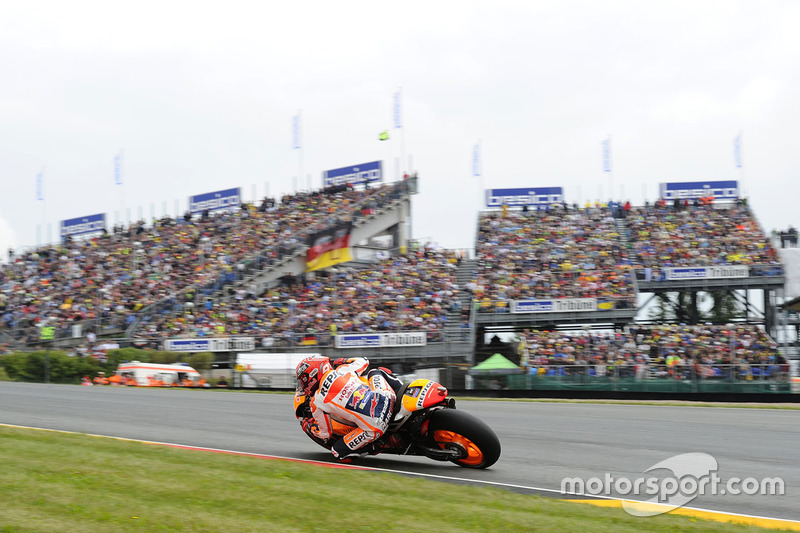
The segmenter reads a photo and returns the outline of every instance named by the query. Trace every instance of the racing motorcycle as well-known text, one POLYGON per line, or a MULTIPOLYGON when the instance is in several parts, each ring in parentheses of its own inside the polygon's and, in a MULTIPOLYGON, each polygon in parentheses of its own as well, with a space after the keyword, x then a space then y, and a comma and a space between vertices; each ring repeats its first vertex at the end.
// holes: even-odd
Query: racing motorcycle
MULTIPOLYGON (((455 409, 455 399, 448 396, 447 388, 436 382, 426 379, 416 379, 408 383, 404 383, 397 392, 393 413, 388 429, 382 437, 373 443, 371 454, 385 453, 403 455, 421 455, 437 461, 450 461, 465 468, 487 468, 497 461, 501 452, 500 442, 493 430, 481 420, 465 412, 455 409)), ((355 427, 333 420, 333 437, 325 440, 308 433, 310 438, 327 449, 355 427)), ((295 414, 298 419, 311 417, 310 400, 299 390, 294 397, 295 414)))

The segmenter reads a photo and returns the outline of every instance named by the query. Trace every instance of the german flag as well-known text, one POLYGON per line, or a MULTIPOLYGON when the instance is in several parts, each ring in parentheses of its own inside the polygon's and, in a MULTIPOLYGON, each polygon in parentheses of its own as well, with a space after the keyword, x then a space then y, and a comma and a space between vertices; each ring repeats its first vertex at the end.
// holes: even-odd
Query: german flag
POLYGON ((349 245, 352 228, 352 223, 348 222, 315 233, 310 236, 307 243, 309 247, 306 260, 306 271, 309 272, 353 260, 350 252, 349 245))

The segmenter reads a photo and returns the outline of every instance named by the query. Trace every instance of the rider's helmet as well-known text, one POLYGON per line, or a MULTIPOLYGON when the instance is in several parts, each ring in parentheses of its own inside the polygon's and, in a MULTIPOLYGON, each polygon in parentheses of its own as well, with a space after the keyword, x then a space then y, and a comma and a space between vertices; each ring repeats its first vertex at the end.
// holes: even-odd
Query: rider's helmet
POLYGON ((329 358, 322 356, 317 355, 307 357, 300 362, 296 368, 297 386, 297 391, 309 396, 315 393, 322 377, 326 372, 332 369, 329 358))

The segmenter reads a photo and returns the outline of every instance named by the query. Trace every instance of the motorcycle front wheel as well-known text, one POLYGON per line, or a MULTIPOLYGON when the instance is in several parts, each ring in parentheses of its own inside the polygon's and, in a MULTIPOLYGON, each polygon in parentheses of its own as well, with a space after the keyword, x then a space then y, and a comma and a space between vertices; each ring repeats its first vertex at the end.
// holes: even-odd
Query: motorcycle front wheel
POLYGON ((494 464, 499 458, 501 451, 501 446, 498 438, 492 429, 481 420, 465 412, 452 409, 440 409, 431 414, 428 425, 428 435, 441 449, 458 449, 461 453, 461 457, 451 461, 460 466, 468 468, 486 468, 494 464))

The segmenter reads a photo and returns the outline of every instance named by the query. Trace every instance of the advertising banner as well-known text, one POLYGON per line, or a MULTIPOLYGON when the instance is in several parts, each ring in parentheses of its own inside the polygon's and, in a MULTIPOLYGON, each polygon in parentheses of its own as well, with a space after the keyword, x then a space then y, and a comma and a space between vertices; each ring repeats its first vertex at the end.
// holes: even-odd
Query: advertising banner
POLYGON ((511 302, 511 313, 547 313, 570 312, 582 312, 602 310, 607 310, 606 304, 599 308, 597 299, 593 298, 566 298, 562 299, 542 300, 516 300, 511 302))
POLYGON ((529 188, 489 189, 485 191, 486 207, 491 208, 499 208, 505 205, 511 207, 520 206, 541 206, 564 202, 563 187, 531 187, 529 188))
POLYGON ((88 216, 65 220, 61 221, 60 226, 60 233, 62 237, 80 235, 101 232, 105 229, 105 214, 97 214, 88 216))
POLYGON ((354 185, 378 182, 383 181, 382 170, 382 161, 374 161, 357 165, 324 171, 322 177, 324 187, 349 184, 354 185))
POLYGON ((660 183, 660 198, 665 200, 686 199, 688 200, 704 198, 712 195, 715 200, 736 200, 739 196, 738 182, 735 180, 728 180, 724 181, 673 182, 660 183))
POLYGON ((667 280, 702 279, 744 278, 749 277, 749 267, 745 265, 730 265, 728 266, 694 267, 678 267, 664 268, 664 272, 667 280))
POLYGON ((235 188, 218 191, 192 196, 189 199, 189 211, 192 213, 200 213, 206 210, 211 211, 226 209, 238 208, 241 204, 241 197, 240 188, 235 188))
POLYGON ((337 335, 335 343, 337 348, 367 348, 390 347, 417 346, 425 346, 427 343, 427 336, 425 332, 402 332, 398 333, 378 333, 356 334, 347 334, 337 335))
POLYGON ((246 351, 251 351, 255 349, 255 339, 252 337, 221 337, 218 338, 168 339, 164 341, 164 351, 187 353, 209 352, 246 351))

